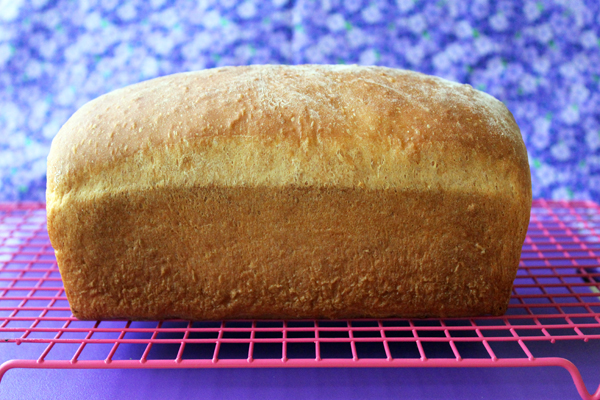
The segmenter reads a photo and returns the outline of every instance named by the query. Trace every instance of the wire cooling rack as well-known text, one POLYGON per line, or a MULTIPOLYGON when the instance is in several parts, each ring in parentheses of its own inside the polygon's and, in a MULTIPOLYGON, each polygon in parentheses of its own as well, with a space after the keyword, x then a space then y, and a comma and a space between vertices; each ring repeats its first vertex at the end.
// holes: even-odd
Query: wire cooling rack
POLYGON ((535 341, 580 340, 600 339, 600 227, 600 206, 590 202, 560 202, 534 201, 530 224, 507 315, 500 317, 433 319, 400 319, 317 321, 249 321, 199 322, 175 320, 150 322, 128 321, 79 321, 72 316, 46 229, 45 205, 37 203, 0 204, 0 340, 7 343, 1 345, 41 346, 37 359, 9 360, 0 366, 0 378, 10 368, 166 368, 271 367, 508 367, 559 366, 569 370, 582 399, 600 399, 600 387, 593 395, 588 392, 576 366, 566 359, 557 357, 536 358, 526 344, 535 341))

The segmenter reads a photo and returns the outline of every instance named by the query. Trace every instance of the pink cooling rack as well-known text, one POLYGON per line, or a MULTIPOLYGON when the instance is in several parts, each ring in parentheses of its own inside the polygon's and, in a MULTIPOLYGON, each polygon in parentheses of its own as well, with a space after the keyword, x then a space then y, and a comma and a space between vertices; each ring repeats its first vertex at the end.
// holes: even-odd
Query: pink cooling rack
POLYGON ((0 204, 0 339, 5 345, 39 346, 39 356, 35 359, 8 360, 0 368, 0 378, 10 368, 167 368, 242 367, 514 367, 559 366, 568 370, 583 399, 600 399, 600 388, 593 394, 588 393, 577 367, 565 358, 553 357, 536 358, 527 346, 536 341, 581 340, 600 339, 600 206, 590 202, 558 202, 534 201, 530 225, 508 312, 504 317, 411 320, 407 319, 321 321, 247 321, 207 322, 179 321, 80 321, 72 317, 46 229, 44 203, 0 204))

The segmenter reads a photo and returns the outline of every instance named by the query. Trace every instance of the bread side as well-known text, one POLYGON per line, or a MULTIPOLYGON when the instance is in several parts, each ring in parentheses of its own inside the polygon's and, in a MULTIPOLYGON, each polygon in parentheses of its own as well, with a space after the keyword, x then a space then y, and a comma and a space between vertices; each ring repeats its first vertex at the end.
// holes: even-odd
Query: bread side
POLYGON ((500 102, 469 87, 410 72, 381 68, 313 66, 253 66, 175 75, 135 85, 103 96, 83 107, 67 123, 53 142, 48 169, 48 228, 74 315, 87 319, 124 317, 149 319, 172 317, 211 319, 243 317, 290 318, 384 316, 454 316, 502 313, 506 308, 528 222, 531 192, 527 155, 514 119, 500 102))

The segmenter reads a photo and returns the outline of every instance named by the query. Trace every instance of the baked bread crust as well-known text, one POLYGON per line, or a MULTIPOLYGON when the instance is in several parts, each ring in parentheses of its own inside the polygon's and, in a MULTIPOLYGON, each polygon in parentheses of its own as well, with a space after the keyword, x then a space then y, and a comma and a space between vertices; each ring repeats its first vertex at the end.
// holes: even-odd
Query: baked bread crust
POLYGON ((48 229, 74 316, 83 319, 127 318, 132 319, 317 318, 463 316, 505 313, 529 220, 531 185, 526 149, 513 117, 501 102, 473 88, 413 72, 377 67, 339 66, 250 66, 222 68, 167 76, 113 91, 85 105, 67 122, 53 141, 48 161, 48 229))

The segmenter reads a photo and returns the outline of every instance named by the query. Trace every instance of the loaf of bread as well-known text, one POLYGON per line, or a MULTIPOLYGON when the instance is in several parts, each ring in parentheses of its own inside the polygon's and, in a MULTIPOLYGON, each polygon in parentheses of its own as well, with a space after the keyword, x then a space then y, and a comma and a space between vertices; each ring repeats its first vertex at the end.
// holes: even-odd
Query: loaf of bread
POLYGON ((528 225, 531 202, 531 183, 526 149, 513 116, 501 102, 471 87, 414 72, 378 67, 338 66, 262 66, 221 68, 166 76, 119 89, 93 100, 76 112, 54 139, 48 160, 47 198, 48 229, 73 315, 81 319, 208 319, 255 318, 452 317, 505 313, 528 225))

